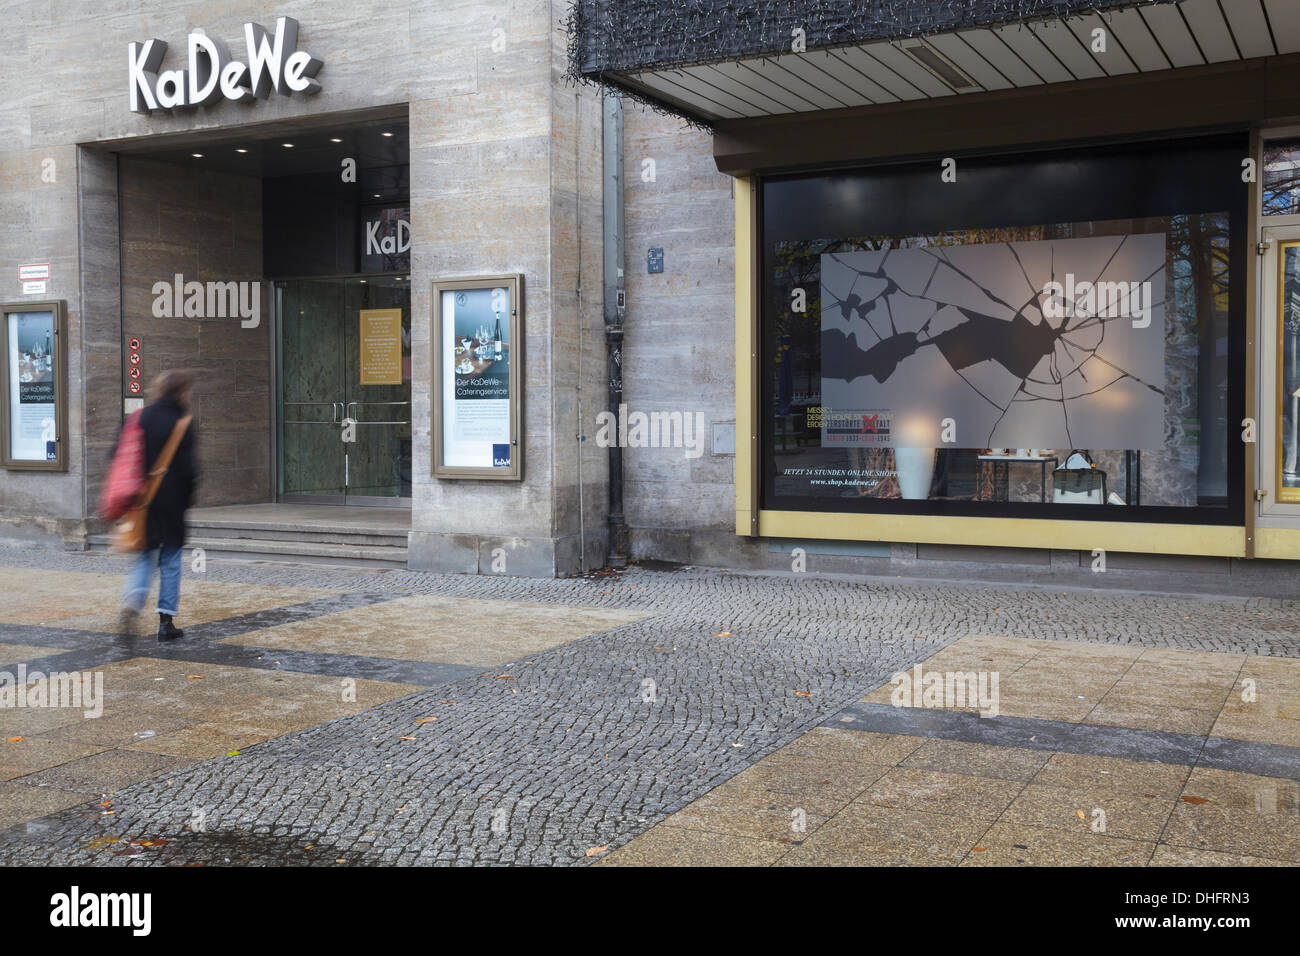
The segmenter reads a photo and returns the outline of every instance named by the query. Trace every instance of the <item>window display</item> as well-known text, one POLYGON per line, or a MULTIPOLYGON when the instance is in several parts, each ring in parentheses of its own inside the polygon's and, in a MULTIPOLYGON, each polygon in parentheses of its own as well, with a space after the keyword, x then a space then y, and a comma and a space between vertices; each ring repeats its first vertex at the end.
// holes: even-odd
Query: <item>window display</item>
POLYGON ((1243 347, 1233 316, 1241 309, 1241 225, 1246 194, 1239 172, 1240 152, 1226 138, 1206 142, 959 161, 957 183, 941 183, 937 163, 764 180, 762 196, 763 254, 764 507, 772 509, 1083 517, 1116 520, 1232 521, 1230 502, 1241 495, 1239 421, 1243 347))

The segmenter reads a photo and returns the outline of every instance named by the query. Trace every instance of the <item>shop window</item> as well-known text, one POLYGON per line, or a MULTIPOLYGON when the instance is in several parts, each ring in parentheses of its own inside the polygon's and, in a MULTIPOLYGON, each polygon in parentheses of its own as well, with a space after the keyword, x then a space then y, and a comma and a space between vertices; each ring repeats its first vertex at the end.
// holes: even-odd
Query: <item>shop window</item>
POLYGON ((1284 242, 1280 249, 1280 292, 1277 351, 1279 368, 1280 414, 1279 418, 1280 474, 1278 500, 1285 503, 1300 503, 1300 467, 1298 463, 1300 414, 1300 241, 1284 242))
POLYGON ((763 505, 766 509, 1022 516, 1227 523, 1241 520, 1240 432, 1243 356, 1240 321, 1245 190, 1239 172, 1244 136, 1150 146, 958 160, 956 183, 941 179, 941 162, 765 179, 762 183, 763 505))
POLYGON ((1263 151, 1262 208, 1263 215, 1267 216, 1300 214, 1300 141, 1287 140, 1266 143, 1263 151))

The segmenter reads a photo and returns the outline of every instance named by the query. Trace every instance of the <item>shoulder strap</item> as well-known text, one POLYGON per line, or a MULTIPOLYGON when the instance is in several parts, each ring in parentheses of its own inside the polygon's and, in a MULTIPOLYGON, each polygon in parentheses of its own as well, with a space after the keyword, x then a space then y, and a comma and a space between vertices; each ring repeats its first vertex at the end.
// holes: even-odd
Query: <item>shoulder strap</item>
POLYGON ((148 507, 157 492, 162 480, 168 470, 181 441, 193 417, 185 416, 178 421, 166 444, 162 450, 149 477, 148 485, 139 503, 139 507, 148 507))

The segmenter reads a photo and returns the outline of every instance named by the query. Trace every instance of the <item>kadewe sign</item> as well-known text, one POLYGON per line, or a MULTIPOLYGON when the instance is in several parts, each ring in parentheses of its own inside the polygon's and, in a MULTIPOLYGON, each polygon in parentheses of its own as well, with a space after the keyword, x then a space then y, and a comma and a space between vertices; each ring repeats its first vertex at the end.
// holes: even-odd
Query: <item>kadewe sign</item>
POLYGON ((321 90, 314 78, 324 64, 307 52, 297 50, 298 22, 293 18, 279 17, 273 33, 253 21, 243 25, 246 62, 233 58, 225 42, 201 32, 190 32, 187 41, 187 68, 159 71, 168 48, 168 44, 158 38, 128 45, 129 93, 131 111, 147 114, 156 110, 204 106, 223 98, 238 102, 267 98, 272 90, 287 95, 295 93, 312 94, 321 90))

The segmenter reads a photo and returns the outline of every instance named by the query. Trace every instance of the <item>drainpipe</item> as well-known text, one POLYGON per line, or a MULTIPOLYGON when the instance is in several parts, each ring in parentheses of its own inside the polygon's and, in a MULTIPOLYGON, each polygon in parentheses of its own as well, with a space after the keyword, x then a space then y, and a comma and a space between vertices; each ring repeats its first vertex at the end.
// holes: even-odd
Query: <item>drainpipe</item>
MULTIPOLYGON (((609 368, 609 409, 618 424, 623 398, 622 376, 623 356, 623 323, 625 314, 623 164, 623 118, 621 98, 615 91, 604 92, 603 125, 603 230, 604 312, 609 368)), ((608 564, 612 567, 626 566, 628 552, 628 530, 624 521, 622 451, 616 438, 609 448, 609 545, 608 564)))

